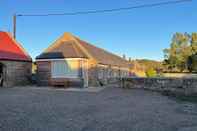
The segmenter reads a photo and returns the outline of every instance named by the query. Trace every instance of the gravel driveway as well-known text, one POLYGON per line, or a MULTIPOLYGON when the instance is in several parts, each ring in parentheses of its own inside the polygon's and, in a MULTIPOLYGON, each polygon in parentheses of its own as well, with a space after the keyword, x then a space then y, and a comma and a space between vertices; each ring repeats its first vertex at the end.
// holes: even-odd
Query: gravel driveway
POLYGON ((197 104, 185 102, 179 102, 159 94, 160 93, 134 89, 130 90, 115 88, 106 88, 98 92, 79 92, 60 90, 45 88, 42 89, 38 88, 15 88, 3 89, 0 89, 0 131, 197 131, 197 104))

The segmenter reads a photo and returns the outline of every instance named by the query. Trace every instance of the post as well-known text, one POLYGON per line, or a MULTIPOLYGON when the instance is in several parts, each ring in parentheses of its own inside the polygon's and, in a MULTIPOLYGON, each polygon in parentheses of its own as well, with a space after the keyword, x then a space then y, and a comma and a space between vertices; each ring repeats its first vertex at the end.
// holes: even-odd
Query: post
POLYGON ((16 13, 13 17, 13 36, 15 40, 16 38, 16 13))

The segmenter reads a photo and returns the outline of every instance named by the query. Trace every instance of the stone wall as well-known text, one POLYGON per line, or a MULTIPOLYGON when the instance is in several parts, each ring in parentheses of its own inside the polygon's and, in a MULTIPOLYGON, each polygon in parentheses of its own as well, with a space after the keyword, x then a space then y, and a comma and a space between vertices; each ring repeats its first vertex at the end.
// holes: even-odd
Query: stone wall
POLYGON ((120 81, 120 78, 124 77, 128 77, 129 75, 129 71, 121 70, 118 68, 113 68, 108 65, 98 65, 90 66, 89 64, 88 75, 88 80, 89 86, 98 86, 105 85, 113 83, 116 83, 120 81))
POLYGON ((2 63, 4 67, 3 66, 4 77, 3 75, 4 79, 3 86, 5 87, 9 87, 21 85, 26 85, 30 83, 32 72, 31 73, 32 69, 32 64, 31 62, 15 61, 0 61, 0 63, 2 63))
POLYGON ((167 92, 176 94, 189 95, 197 95, 197 79, 193 78, 124 78, 122 81, 122 87, 125 88, 139 88, 151 90, 156 91, 167 92))

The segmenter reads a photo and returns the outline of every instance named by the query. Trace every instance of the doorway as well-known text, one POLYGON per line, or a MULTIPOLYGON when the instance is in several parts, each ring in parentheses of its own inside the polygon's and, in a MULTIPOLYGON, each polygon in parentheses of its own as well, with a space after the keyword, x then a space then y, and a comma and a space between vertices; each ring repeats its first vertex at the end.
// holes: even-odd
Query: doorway
POLYGON ((0 64, 0 87, 3 87, 4 78, 5 74, 4 76, 4 70, 5 66, 1 63, 0 64))

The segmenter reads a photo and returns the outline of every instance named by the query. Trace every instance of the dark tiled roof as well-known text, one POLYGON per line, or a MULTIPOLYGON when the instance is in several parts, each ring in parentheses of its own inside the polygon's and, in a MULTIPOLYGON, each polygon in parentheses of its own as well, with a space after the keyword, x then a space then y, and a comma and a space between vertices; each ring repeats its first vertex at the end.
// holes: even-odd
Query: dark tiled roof
POLYGON ((76 38, 79 42, 93 57, 94 58, 101 64, 108 65, 112 65, 116 66, 127 67, 129 66, 129 62, 126 60, 122 58, 121 57, 116 55, 104 50, 104 49, 99 48, 84 41, 79 39, 80 38, 76 38))
POLYGON ((49 59, 64 58, 87 58, 85 54, 81 51, 75 43, 74 41, 70 40, 68 41, 64 41, 59 44, 59 46, 56 46, 49 50, 44 52, 35 59, 49 59))
POLYGON ((130 67, 130 65, 128 61, 116 55, 106 51, 103 49, 99 48, 84 41, 68 33, 66 33, 61 37, 54 43, 35 59, 47 59, 66 58, 88 58, 92 57, 94 59, 100 64, 117 66, 124 67, 130 67))

